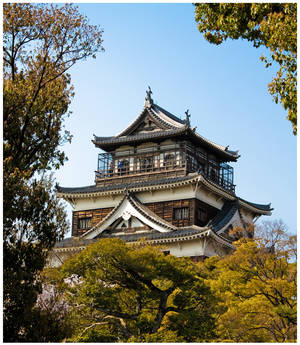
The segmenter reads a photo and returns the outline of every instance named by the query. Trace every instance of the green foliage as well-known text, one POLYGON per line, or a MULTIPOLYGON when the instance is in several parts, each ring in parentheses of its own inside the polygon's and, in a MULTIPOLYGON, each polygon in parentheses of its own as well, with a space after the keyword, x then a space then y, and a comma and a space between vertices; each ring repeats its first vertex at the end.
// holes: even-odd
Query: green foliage
POLYGON ((136 245, 127 245, 119 239, 102 239, 97 243, 89 246, 79 254, 64 263, 60 270, 63 275, 70 283, 66 285, 68 292, 68 301, 79 316, 80 322, 77 332, 72 339, 84 339, 90 335, 101 337, 106 334, 113 334, 117 336, 119 341, 144 341, 148 342, 165 341, 207 341, 213 337, 214 320, 211 315, 211 305, 214 299, 208 287, 204 284, 201 273, 189 259, 164 255, 159 248, 140 243, 136 245), (100 327, 101 333, 95 330, 100 327))
POLYGON ((60 239, 68 228, 63 205, 56 197, 54 192, 53 181, 45 172, 62 165, 66 158, 63 152, 59 151, 59 145, 72 139, 68 131, 64 131, 63 122, 68 115, 68 108, 74 91, 70 83, 70 77, 66 72, 74 63, 94 54, 101 46, 102 31, 89 25, 86 18, 79 14, 76 7, 68 5, 59 7, 48 5, 39 5, 18 3, 3 5, 3 64, 4 68, 3 85, 3 188, 4 210, 3 216, 4 264, 3 272, 4 308, 4 341, 38 341, 31 330, 38 330, 38 322, 43 323, 48 316, 34 308, 37 296, 41 289, 41 285, 37 279, 38 272, 42 270, 45 264, 48 250, 52 248, 56 240, 60 239))
POLYGON ((222 3, 218 4, 214 3, 204 4, 198 2, 195 6, 195 17, 199 30, 210 43, 216 44, 220 44, 228 38, 233 39, 237 39, 241 38, 253 43, 254 47, 263 46, 270 50, 270 58, 262 57, 261 58, 269 68, 273 61, 278 63, 280 68, 276 76, 269 85, 269 92, 273 96, 276 103, 281 102, 283 106, 288 112, 287 119, 292 122, 294 135, 297 133, 297 3, 222 3))
POLYGON ((150 334, 148 333, 143 334, 140 336, 134 336, 130 338, 127 342, 138 343, 138 342, 153 343, 153 342, 158 343, 171 343, 186 342, 186 341, 183 336, 178 336, 177 332, 166 329, 162 329, 164 330, 159 330, 155 333, 150 334))
POLYGON ((79 342, 90 343, 88 342, 97 343, 107 343, 111 342, 113 343, 118 341, 118 337, 108 329, 107 328, 103 328, 103 326, 99 325, 96 323, 89 325, 86 330, 85 330, 79 334, 70 338, 69 341, 72 342, 79 342))
MULTIPOLYGON (((296 327, 297 323, 296 310, 297 303, 296 286, 296 262, 291 261, 294 250, 287 241, 287 235, 279 228, 273 227, 272 236, 275 240, 270 247, 270 238, 262 237, 254 239, 242 239, 234 243, 237 249, 233 254, 222 259, 214 257, 208 259, 201 265, 206 272, 206 279, 219 301, 216 309, 218 341, 235 342, 296 342, 296 327)), ((270 234, 269 229, 264 234, 270 234)))
POLYGON ((44 310, 34 307, 28 315, 28 318, 24 322, 23 326, 26 331, 26 338, 19 337, 20 341, 25 341, 29 338, 31 342, 59 342, 65 339, 71 335, 72 329, 72 324, 67 320, 62 320, 59 312, 44 310))
POLYGON ((56 286, 62 300, 68 302, 69 310, 67 317, 72 322, 72 333, 67 340, 74 342, 231 342, 296 342, 296 328, 297 324, 296 309, 296 238, 286 233, 282 222, 263 223, 255 228, 256 238, 242 238, 235 243, 236 249, 234 253, 223 258, 213 256, 202 263, 193 264, 189 258, 178 258, 171 255, 165 256, 159 247, 146 245, 144 242, 127 245, 119 239, 103 239, 88 247, 79 254, 65 262, 62 267, 45 270, 43 281, 56 286))

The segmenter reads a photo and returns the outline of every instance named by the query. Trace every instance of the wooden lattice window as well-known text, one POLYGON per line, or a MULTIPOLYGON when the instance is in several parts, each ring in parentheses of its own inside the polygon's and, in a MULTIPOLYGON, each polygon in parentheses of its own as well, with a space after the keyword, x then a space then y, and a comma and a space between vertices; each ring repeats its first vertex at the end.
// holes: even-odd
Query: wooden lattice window
POLYGON ((175 155, 173 154, 167 154, 165 157, 164 161, 164 165, 167 167, 172 167, 176 164, 175 155))
POLYGON ((127 173, 129 170, 129 161, 127 160, 122 160, 118 162, 118 172, 121 173, 127 173))
POLYGON ((91 217, 87 217, 85 218, 79 218, 78 223, 78 229, 87 229, 91 228, 92 220, 92 218, 91 217))
POLYGON ((140 161, 140 168, 141 172, 150 171, 153 169, 153 157, 144 157, 146 158, 141 158, 140 161))
POLYGON ((205 209, 201 208, 200 208, 198 209, 197 210, 197 220, 201 222, 206 222, 208 217, 207 212, 205 209))
POLYGON ((189 207, 183 207, 181 208, 174 208, 173 219, 176 220, 185 220, 189 219, 189 207))

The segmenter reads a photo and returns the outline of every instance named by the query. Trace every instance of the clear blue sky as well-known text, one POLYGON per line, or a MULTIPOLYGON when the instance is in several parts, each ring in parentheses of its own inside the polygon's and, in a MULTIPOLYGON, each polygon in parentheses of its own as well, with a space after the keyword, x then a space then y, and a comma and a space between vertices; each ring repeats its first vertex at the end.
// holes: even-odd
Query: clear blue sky
POLYGON ((266 69, 259 58, 261 54, 266 53, 263 49, 255 49, 246 41, 229 41, 219 46, 210 45, 198 31, 194 18, 194 8, 192 4, 94 4, 79 4, 79 8, 90 20, 90 24, 97 24, 104 29, 104 44, 105 52, 97 54, 97 59, 89 59, 74 66, 71 71, 72 81, 75 87, 75 96, 71 105, 72 115, 66 122, 66 127, 74 136, 72 143, 62 147, 70 160, 55 174, 58 183, 62 186, 84 186, 94 184, 94 172, 96 168, 99 149, 95 148, 91 141, 93 134, 100 136, 109 136, 117 134, 137 117, 143 109, 147 86, 151 86, 154 101, 172 113, 183 118, 186 109, 190 109, 192 126, 197 126, 197 132, 207 138, 219 144, 230 145, 229 149, 238 150, 241 156, 237 163, 230 164, 234 167, 234 181, 237 195, 252 202, 261 203, 271 203, 274 208, 272 217, 262 217, 261 220, 282 219, 288 226, 290 232, 296 232, 296 137, 292 135, 291 125, 286 119, 287 114, 280 105, 275 105, 266 87, 276 72, 276 68, 266 69))

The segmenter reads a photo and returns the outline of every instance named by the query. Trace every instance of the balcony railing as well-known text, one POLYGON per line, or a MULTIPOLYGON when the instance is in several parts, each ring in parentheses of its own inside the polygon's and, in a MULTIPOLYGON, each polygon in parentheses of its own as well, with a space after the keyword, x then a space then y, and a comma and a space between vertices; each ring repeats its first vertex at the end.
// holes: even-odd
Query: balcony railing
POLYGON ((216 162, 208 160, 202 152, 191 152, 185 148, 175 150, 162 152, 152 152, 140 154, 123 154, 121 157, 120 153, 100 153, 98 157, 98 165, 96 173, 96 181, 135 175, 158 173, 166 171, 172 171, 183 170, 185 173, 198 172, 213 182, 230 191, 235 192, 235 186, 233 183, 233 168, 227 164, 221 163, 219 166, 216 162))

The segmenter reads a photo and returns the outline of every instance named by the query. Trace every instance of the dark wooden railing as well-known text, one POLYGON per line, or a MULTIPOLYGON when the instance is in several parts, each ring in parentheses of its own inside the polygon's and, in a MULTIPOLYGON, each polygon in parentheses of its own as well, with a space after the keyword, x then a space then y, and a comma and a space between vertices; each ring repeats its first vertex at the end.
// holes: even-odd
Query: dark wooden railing
POLYGON ((192 152, 184 148, 169 151, 163 151, 149 152, 141 154, 111 153, 100 153, 98 157, 98 167, 95 178, 96 182, 103 180, 136 175, 142 175, 176 171, 182 170, 185 173, 198 172, 211 181, 234 193, 235 191, 235 186, 233 183, 233 168, 227 164, 223 163, 218 165, 216 162, 208 160, 206 156, 201 152, 192 152))

